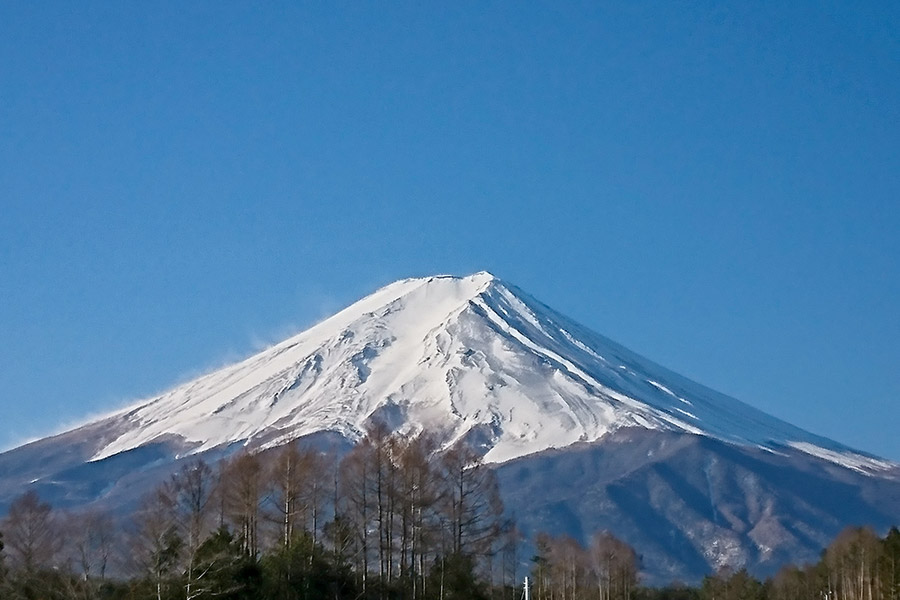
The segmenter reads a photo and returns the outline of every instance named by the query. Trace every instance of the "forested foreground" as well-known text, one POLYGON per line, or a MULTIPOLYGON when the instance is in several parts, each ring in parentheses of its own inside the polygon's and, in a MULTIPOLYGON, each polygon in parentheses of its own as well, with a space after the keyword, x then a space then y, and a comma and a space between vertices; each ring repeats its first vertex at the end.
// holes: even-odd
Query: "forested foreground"
POLYGON ((0 599, 118 599, 193 600, 197 599, 520 600, 523 594, 521 578, 529 574, 533 600, 617 600, 648 598, 696 598, 720 600, 900 600, 900 533, 894 528, 883 540, 868 529, 847 529, 828 547, 818 565, 786 567, 769 581, 760 582, 743 571, 723 570, 696 588, 674 586, 663 589, 639 587, 640 560, 636 551, 607 532, 596 532, 586 547, 571 538, 540 534, 533 540, 536 556, 521 556, 523 540, 513 521, 505 516, 493 473, 470 448, 460 446, 438 454, 426 436, 404 440, 375 427, 363 441, 341 457, 291 445, 258 454, 239 453, 213 468, 197 459, 147 495, 127 520, 103 512, 67 513, 56 511, 31 491, 16 499, 0 529, 0 599))

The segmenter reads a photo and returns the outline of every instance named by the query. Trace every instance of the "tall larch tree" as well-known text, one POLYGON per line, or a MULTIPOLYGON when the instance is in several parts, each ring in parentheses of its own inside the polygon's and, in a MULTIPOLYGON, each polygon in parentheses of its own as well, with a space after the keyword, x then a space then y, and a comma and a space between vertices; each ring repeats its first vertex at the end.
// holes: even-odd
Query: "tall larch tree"
POLYGON ((58 533, 50 504, 42 501, 36 492, 28 491, 14 500, 11 504, 6 518, 2 525, 6 535, 6 544, 12 565, 24 571, 27 576, 43 569, 51 568, 59 550, 61 538, 58 533))

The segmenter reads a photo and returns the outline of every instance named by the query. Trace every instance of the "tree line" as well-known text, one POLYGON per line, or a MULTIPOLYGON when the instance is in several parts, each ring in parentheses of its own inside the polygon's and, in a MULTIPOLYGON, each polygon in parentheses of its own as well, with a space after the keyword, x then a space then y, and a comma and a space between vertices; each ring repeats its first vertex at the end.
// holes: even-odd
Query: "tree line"
POLYGON ((441 600, 500 597, 500 589, 515 587, 520 537, 513 522, 505 516, 494 472, 483 464, 479 455, 463 443, 442 451, 427 435, 405 438, 391 435, 385 427, 375 425, 358 444, 341 456, 291 444, 260 453, 240 452, 212 466, 199 459, 188 463, 142 498, 133 513, 123 520, 98 510, 74 514, 55 511, 32 490, 15 499, 0 529, 0 599, 65 598, 142 598, 160 600, 219 598, 315 599, 322 598, 441 600))
POLYGON ((534 557, 520 556, 523 539, 513 520, 505 515, 494 472, 482 463, 480 455, 462 443, 442 452, 428 436, 401 438, 376 425, 357 445, 341 456, 293 444, 259 453, 240 452, 212 466, 197 458, 144 496, 126 519, 96 509, 73 514, 56 511, 31 490, 15 500, 0 525, 0 598, 7 600, 72 599, 199 600, 203 599, 342 600, 522 600, 522 564, 529 564, 532 600, 808 600, 900 600, 900 534, 895 527, 883 540, 868 528, 848 529, 835 539, 816 565, 787 566, 763 583, 742 570, 723 569, 696 587, 640 588, 640 559, 635 550, 608 532, 597 532, 586 546, 567 536, 536 535, 534 557))
POLYGON ((704 578, 699 586, 672 585, 656 588, 638 586, 637 570, 640 561, 632 548, 607 532, 596 533, 587 547, 568 536, 553 537, 540 533, 536 539, 537 555, 533 558, 532 575, 532 597, 536 600, 616 600, 623 599, 646 600, 900 600, 900 530, 893 526, 883 538, 867 527, 848 527, 840 533, 824 551, 818 563, 803 565, 784 565, 774 576, 764 580, 757 579, 745 569, 735 569, 727 566, 704 578))
POLYGON ((880 537, 869 527, 846 527, 822 553, 819 562, 803 565, 786 564, 773 576, 763 581, 754 577, 744 569, 722 568, 716 573, 705 577, 698 588, 675 586, 659 589, 640 589, 636 596, 640 600, 900 600, 900 530, 895 525, 884 537, 880 537))

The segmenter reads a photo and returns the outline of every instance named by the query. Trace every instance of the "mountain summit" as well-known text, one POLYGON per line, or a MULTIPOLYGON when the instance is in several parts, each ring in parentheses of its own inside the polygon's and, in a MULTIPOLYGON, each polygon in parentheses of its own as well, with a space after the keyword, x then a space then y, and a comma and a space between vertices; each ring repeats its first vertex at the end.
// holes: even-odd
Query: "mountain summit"
POLYGON ((100 460, 160 439, 180 439, 188 452, 200 452, 234 442, 266 447, 317 432, 334 431, 352 440, 358 438, 373 419, 385 422, 393 431, 413 435, 428 429, 448 445, 464 438, 481 448, 487 461, 498 463, 548 449, 597 440, 610 432, 629 427, 700 434, 735 444, 773 449, 793 447, 855 469, 876 470, 891 464, 856 452, 767 415, 740 402, 685 379, 584 328, 489 273, 483 271, 467 277, 440 276, 396 281, 313 327, 247 359, 204 376, 114 416, 116 435, 97 449, 91 459, 100 460))

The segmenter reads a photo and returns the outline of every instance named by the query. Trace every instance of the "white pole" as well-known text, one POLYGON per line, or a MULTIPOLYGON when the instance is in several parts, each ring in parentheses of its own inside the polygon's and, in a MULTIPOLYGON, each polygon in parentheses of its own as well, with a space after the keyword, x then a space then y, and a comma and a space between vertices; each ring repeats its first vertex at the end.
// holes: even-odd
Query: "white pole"
POLYGON ((530 600, 530 593, 528 577, 526 575, 524 583, 524 600, 530 600))

